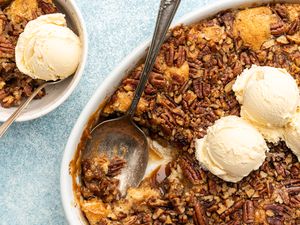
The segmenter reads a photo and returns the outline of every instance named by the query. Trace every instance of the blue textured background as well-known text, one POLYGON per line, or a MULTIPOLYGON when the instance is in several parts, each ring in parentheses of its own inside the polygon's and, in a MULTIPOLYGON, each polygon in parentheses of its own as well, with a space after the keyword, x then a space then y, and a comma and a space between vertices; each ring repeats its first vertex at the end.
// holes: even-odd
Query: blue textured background
MULTIPOLYGON (((61 203, 59 186, 60 164, 66 142, 73 126, 81 111, 96 89, 115 66, 129 53, 152 34, 158 7, 160 0, 75 0, 81 10, 86 23, 89 36, 89 50, 88 59, 83 78, 74 92, 68 100, 55 111, 42 118, 28 122, 14 124, 5 137, 0 140, 0 225, 54 225, 67 224, 61 203)), ((177 18, 204 5, 210 1, 198 0, 182 0, 177 18)))

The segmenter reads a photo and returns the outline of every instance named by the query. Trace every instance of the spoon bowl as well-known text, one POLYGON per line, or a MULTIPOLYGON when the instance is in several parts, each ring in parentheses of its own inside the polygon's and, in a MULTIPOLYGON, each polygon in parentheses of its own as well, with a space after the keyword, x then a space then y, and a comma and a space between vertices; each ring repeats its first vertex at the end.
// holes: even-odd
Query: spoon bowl
POLYGON ((133 186, 137 186, 143 178, 147 166, 148 158, 148 144, 147 139, 143 131, 134 124, 129 116, 124 116, 119 118, 103 122, 94 128, 91 134, 91 141, 88 142, 85 150, 82 155, 82 160, 92 158, 100 154, 105 154, 109 158, 113 158, 117 156, 125 160, 127 165, 122 170, 119 189, 123 196, 125 195, 128 187, 133 186))

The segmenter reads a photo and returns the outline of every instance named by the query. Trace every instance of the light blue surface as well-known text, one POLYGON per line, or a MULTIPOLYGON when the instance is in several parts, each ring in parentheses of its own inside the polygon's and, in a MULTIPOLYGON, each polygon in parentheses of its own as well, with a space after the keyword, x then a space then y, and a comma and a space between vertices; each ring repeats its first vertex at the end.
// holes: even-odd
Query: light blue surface
MULTIPOLYGON (((55 111, 42 118, 29 122, 14 124, 5 137, 0 142, 0 225, 54 225, 67 224, 61 203, 59 186, 60 164, 66 142, 73 126, 83 108, 96 89, 115 66, 129 53, 142 42, 151 36, 159 3, 159 0, 76 0, 85 20, 89 36, 89 50, 88 59, 83 78, 74 92, 68 100, 55 111)), ((209 1, 199 0, 182 0, 177 18, 204 5, 209 1)))

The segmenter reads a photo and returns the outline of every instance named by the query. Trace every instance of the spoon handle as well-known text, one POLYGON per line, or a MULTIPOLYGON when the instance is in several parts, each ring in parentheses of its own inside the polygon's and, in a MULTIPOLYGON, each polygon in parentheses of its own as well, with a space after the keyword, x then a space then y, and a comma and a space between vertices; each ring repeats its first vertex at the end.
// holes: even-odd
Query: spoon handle
POLYGON ((22 103, 14 113, 8 118, 6 122, 3 123, 0 127, 0 138, 5 134, 8 129, 17 118, 20 114, 28 105, 40 91, 48 85, 48 83, 43 83, 45 84, 40 85, 31 95, 26 101, 22 103))
POLYGON ((155 63, 156 58, 163 43, 168 30, 176 12, 181 1, 182 0, 161 0, 159 12, 157 19, 156 24, 155 30, 150 48, 147 55, 145 64, 141 75, 140 80, 138 85, 131 105, 128 111, 127 110, 127 115, 132 117, 136 110, 139 101, 142 95, 149 76, 152 70, 155 63))

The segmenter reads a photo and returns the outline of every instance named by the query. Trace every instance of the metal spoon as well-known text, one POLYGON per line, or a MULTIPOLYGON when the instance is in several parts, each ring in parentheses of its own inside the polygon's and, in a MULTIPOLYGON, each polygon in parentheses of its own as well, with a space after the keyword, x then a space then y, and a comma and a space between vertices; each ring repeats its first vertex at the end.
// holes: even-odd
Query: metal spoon
POLYGON ((157 21, 153 38, 146 60, 144 68, 141 75, 139 84, 137 88, 130 108, 124 116, 116 119, 106 121, 101 123, 92 130, 91 137, 87 143, 86 147, 82 153, 82 160, 89 159, 101 154, 105 154, 110 158, 118 156, 126 160, 127 164, 119 176, 120 184, 119 189, 124 197, 129 186, 130 187, 135 187, 139 185, 144 176, 148 161, 148 144, 147 139, 143 131, 139 129, 132 119, 136 110, 139 100, 142 95, 150 73, 152 70, 157 56, 163 42, 164 42, 167 32, 177 10, 181 0, 161 0, 157 21))
POLYGON ((36 89, 35 90, 27 100, 21 104, 15 112, 8 118, 6 122, 3 123, 0 127, 0 139, 5 134, 8 129, 12 124, 18 117, 21 113, 29 104, 40 91, 44 88, 50 85, 53 85, 61 82, 64 80, 59 80, 55 81, 52 81, 46 82, 42 84, 36 89))

